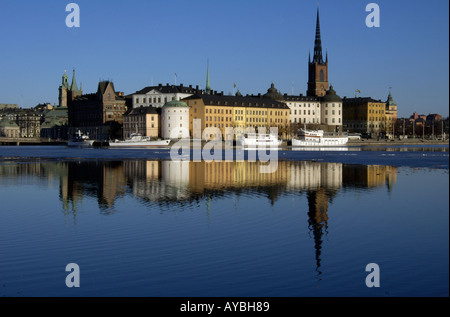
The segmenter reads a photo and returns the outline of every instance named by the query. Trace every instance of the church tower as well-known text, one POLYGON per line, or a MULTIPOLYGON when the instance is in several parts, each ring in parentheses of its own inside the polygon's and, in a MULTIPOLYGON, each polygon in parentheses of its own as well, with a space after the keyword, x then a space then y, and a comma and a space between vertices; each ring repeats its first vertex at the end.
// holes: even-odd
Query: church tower
POLYGON ((62 77, 62 83, 60 87, 59 88, 59 106, 62 107, 67 107, 68 93, 69 88, 68 81, 68 77, 66 73, 66 71, 64 71, 64 75, 62 77))
POLYGON ((78 88, 75 77, 75 69, 73 69, 73 73, 72 82, 70 88, 70 102, 74 100, 77 97, 82 95, 82 93, 81 89, 78 89, 78 88))
POLYGON ((308 67, 308 85, 307 96, 317 96, 321 97, 325 95, 329 87, 328 76, 328 55, 327 53, 325 61, 323 60, 321 38, 320 30, 319 11, 319 7, 317 9, 316 32, 315 36, 315 40, 314 53, 313 59, 311 62, 311 56, 309 56, 308 67))

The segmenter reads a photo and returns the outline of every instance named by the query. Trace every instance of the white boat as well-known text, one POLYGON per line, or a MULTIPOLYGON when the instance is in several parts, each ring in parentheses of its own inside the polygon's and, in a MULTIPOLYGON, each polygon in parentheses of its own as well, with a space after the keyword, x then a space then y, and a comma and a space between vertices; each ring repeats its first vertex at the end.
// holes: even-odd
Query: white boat
POLYGON ((169 139, 165 140, 152 140, 148 137, 142 136, 141 134, 137 133, 132 133, 129 139, 122 141, 117 140, 111 141, 109 142, 109 146, 112 147, 119 147, 117 148, 126 147, 150 147, 155 146, 153 147, 169 146, 170 142, 170 140, 169 139))
POLYGON ((299 129, 298 134, 298 139, 292 139, 292 147, 325 147, 332 146, 330 147, 342 146, 346 145, 348 141, 348 135, 339 133, 326 133, 322 130, 315 130, 299 129))
POLYGON ((278 137, 272 134, 247 133, 242 135, 238 137, 236 141, 236 145, 249 148, 268 147, 277 147, 281 145, 282 141, 278 139, 278 137))
POLYGON ((96 140, 91 140, 88 135, 84 135, 79 129, 76 136, 76 137, 68 141, 67 146, 72 147, 92 147, 95 141, 96 140))

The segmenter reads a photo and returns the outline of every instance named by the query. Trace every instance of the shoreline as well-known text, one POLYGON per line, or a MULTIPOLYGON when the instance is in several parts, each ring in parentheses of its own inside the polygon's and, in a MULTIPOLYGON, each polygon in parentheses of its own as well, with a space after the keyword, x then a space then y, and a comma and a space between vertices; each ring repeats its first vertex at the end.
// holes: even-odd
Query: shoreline
MULTIPOLYGON (((444 141, 440 140, 414 139, 398 140, 387 140, 365 139, 360 140, 349 140, 347 144, 339 147, 348 147, 371 146, 386 146, 409 145, 438 145, 449 146, 449 140, 444 141)), ((67 141, 42 141, 34 140, 30 142, 30 140, 25 139, 20 141, 16 140, 7 141, 9 140, 3 140, 0 143, 0 147, 3 146, 48 146, 67 145, 67 141)), ((293 146, 289 145, 288 141, 284 141, 280 147, 281 148, 293 148, 293 146)), ((109 147, 104 145, 106 143, 103 141, 96 141, 97 145, 93 147, 109 147)), ((179 141, 172 141, 169 146, 174 144, 179 141)), ((225 143, 225 141, 208 141, 209 142, 220 142, 225 143)), ((201 141, 202 147, 207 141, 201 141)), ((189 142, 192 144, 193 140, 189 138, 189 142)), ((314 148, 312 145, 309 149, 310 148, 314 148)))

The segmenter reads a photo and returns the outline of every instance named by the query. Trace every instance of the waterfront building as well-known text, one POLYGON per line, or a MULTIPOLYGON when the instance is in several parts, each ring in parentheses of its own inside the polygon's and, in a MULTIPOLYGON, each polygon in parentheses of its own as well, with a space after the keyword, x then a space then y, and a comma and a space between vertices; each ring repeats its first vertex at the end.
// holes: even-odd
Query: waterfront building
POLYGON ((132 133, 138 133, 144 136, 154 138, 158 138, 161 134, 161 108, 152 107, 152 106, 145 107, 141 106, 136 108, 130 109, 124 114, 123 119, 123 139, 129 139, 132 133))
POLYGON ((320 121, 321 125, 326 125, 324 126, 328 128, 325 130, 331 131, 342 132, 343 116, 343 103, 341 98, 337 95, 332 86, 330 88, 323 97, 320 98, 321 103, 320 110, 321 108, 320 117, 320 121))
POLYGON ((196 95, 183 99, 191 108, 189 127, 191 135, 196 139, 200 139, 203 136, 193 133, 200 129, 202 133, 207 128, 217 128, 215 131, 220 130, 220 136, 212 129, 211 138, 216 138, 220 137, 225 140, 232 140, 234 135, 226 134, 226 128, 240 128, 244 130, 248 128, 253 128, 255 132, 260 132, 264 130, 268 133, 271 127, 278 127, 278 134, 284 138, 288 138, 289 134, 290 121, 289 116, 289 107, 282 102, 266 98, 262 96, 225 96, 221 93, 216 93, 211 95, 196 95), (194 130, 194 119, 201 119, 201 126, 194 130))
POLYGON ((163 139, 182 139, 190 137, 189 126, 189 120, 190 106, 186 103, 182 101, 173 100, 168 102, 162 107, 161 114, 161 135, 163 139))
POLYGON ((39 138, 40 136, 41 120, 43 116, 43 113, 39 111, 35 111, 34 109, 20 109, 20 110, 17 116, 17 123, 20 129, 20 137, 25 138, 39 138))
POLYGON ((72 137, 80 130, 82 133, 98 140, 104 140, 120 138, 122 137, 123 116, 127 110, 123 93, 115 91, 114 84, 110 81, 101 81, 98 85, 97 93, 86 94, 76 97, 68 106, 69 133, 72 137))
POLYGON ((345 131, 359 133, 371 133, 373 136, 386 133, 386 116, 385 112, 386 108, 386 103, 380 100, 376 100, 369 97, 363 97, 349 98, 343 97, 343 128, 345 131))
POLYGON ((320 110, 321 108, 319 97, 313 96, 304 96, 301 94, 298 96, 294 96, 285 94, 283 97, 283 101, 290 109, 290 120, 291 126, 296 126, 298 130, 298 126, 309 125, 307 126, 320 124, 321 114, 320 110))
POLYGON ((126 96, 131 99, 132 108, 143 107, 153 107, 160 108, 166 103, 174 100, 178 101, 182 99, 190 96, 196 93, 200 92, 198 85, 194 88, 190 85, 186 87, 182 84, 178 85, 172 85, 166 84, 164 87, 161 83, 157 86, 152 86, 146 87, 138 91, 133 94, 126 96))
POLYGON ((16 122, 5 117, 6 118, 1 119, 0 122, 0 137, 13 138, 19 138, 20 136, 20 129, 17 123, 16 122))

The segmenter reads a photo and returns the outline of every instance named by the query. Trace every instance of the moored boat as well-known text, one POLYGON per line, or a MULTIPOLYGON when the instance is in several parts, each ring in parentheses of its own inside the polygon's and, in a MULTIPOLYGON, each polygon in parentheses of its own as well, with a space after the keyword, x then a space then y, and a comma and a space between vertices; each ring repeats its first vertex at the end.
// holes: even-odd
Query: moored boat
POLYGON ((345 133, 326 133, 322 130, 315 130, 299 129, 298 134, 298 139, 292 139, 292 146, 294 147, 298 146, 309 147, 315 147, 338 146, 343 146, 347 144, 348 140, 348 135, 345 133))
POLYGON ((242 135, 238 137, 236 141, 236 145, 249 148, 268 147, 277 147, 281 145, 282 141, 278 139, 278 137, 272 134, 247 133, 242 135))
POLYGON ((67 146, 72 147, 92 147, 94 144, 95 140, 91 140, 88 135, 84 135, 79 129, 77 133, 77 134, 74 138, 69 140, 67 144, 67 146))
POLYGON ((138 133, 134 133, 130 135, 130 139, 129 139, 122 141, 116 140, 108 142, 110 147, 115 147, 119 148, 124 147, 158 147, 169 146, 170 142, 170 140, 169 139, 163 140, 152 140, 148 137, 142 136, 142 135, 138 133))

